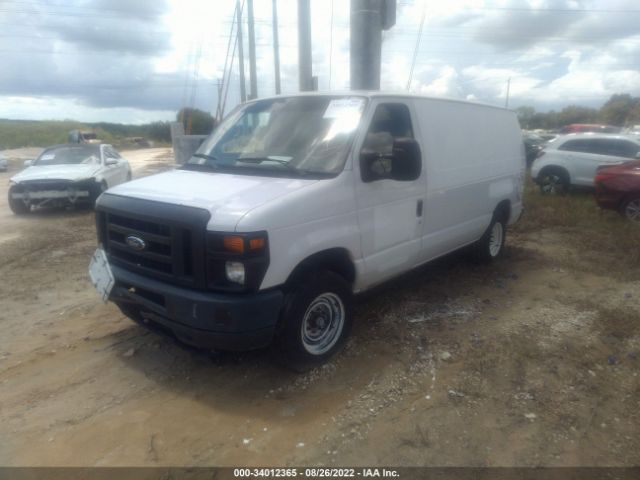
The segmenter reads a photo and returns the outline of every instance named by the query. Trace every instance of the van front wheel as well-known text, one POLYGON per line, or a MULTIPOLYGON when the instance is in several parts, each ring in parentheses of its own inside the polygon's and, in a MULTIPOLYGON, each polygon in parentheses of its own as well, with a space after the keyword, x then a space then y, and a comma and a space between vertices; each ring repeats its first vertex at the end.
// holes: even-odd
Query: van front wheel
POLYGON ((320 271, 302 277, 293 290, 286 297, 282 317, 282 329, 279 335, 279 345, 288 365, 299 371, 324 362, 342 348, 351 328, 352 322, 352 294, 350 286, 341 276, 329 271, 320 271))

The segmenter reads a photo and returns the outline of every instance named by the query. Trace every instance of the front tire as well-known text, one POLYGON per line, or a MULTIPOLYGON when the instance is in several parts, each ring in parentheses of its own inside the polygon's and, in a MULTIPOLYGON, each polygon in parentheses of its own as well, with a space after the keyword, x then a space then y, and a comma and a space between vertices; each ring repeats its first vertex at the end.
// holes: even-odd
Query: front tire
POLYGON ((12 194, 20 189, 15 185, 10 187, 8 194, 8 201, 10 208, 15 215, 24 215, 29 214, 31 209, 30 205, 25 203, 22 199, 16 199, 12 198, 12 194))
POLYGON ((340 276, 330 271, 318 271, 302 277, 293 290, 286 296, 282 316, 282 329, 279 335, 278 344, 288 366, 300 371, 323 363, 342 348, 350 332, 352 324, 352 293, 350 285, 340 276))
POLYGON ((640 224, 640 197, 634 197, 626 202, 623 206, 621 213, 629 220, 635 223, 640 224))

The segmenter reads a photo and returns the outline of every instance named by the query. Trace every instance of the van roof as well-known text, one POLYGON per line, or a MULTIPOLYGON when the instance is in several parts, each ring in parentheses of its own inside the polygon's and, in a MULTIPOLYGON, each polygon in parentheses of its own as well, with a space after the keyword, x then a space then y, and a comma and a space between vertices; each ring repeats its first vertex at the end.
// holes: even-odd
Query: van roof
POLYGON ((245 102, 250 103, 261 100, 267 100, 277 98, 282 98, 302 96, 358 96, 370 98, 375 98, 382 97, 424 99, 460 103, 474 105, 512 112, 515 111, 499 106, 473 101, 447 97, 430 96, 396 91, 361 90, 339 90, 335 91, 320 91, 300 92, 288 94, 284 94, 258 98, 245 102))

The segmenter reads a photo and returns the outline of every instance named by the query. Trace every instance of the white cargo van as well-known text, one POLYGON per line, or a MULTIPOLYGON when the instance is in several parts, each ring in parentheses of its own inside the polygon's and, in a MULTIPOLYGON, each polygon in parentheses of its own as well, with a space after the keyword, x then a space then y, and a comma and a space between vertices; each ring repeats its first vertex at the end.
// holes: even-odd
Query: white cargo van
POLYGON ((350 92, 346 94, 304 94, 256 100, 242 105, 230 114, 186 164, 176 170, 143 178, 108 190, 96 203, 99 246, 90 265, 92 280, 104 298, 113 301, 134 321, 171 334, 186 343, 217 349, 238 350, 262 347, 275 340, 293 362, 318 363, 336 352, 344 342, 352 323, 352 296, 451 251, 473 245, 478 256, 486 260, 499 256, 504 245, 506 227, 520 217, 525 164, 523 143, 516 115, 512 111, 468 102, 377 92, 350 92))

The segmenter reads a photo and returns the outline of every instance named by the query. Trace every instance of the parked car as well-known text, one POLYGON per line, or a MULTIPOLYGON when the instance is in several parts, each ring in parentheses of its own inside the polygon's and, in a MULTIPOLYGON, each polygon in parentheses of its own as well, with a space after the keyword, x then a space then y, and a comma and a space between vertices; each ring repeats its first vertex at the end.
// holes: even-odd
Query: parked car
POLYGON ((636 160, 616 165, 599 167, 596 173, 594 181, 596 189, 595 197, 598 205, 602 208, 616 210, 630 220, 640 223, 640 160, 636 160))
POLYGON ((572 134, 561 137, 548 144, 531 166, 531 174, 543 193, 565 193, 572 185, 588 187, 593 187, 593 180, 597 167, 604 164, 615 164, 637 158, 640 150, 640 140, 630 136, 585 133, 587 134, 572 134))
POLYGON ((353 322, 352 296, 454 250, 471 246, 478 258, 489 261, 503 252, 506 228, 520 217, 525 163, 521 132, 514 111, 473 103, 416 96, 352 92, 348 95, 306 94, 255 100, 242 106, 225 119, 182 168, 144 178, 112 188, 98 199, 96 209, 99 246, 89 266, 90 275, 103 299, 113 301, 130 319, 194 345, 223 350, 242 350, 263 347, 275 340, 288 360, 297 365, 319 364, 342 346, 353 322))
POLYGON ((570 124, 564 126, 560 128, 560 134, 581 133, 585 133, 589 132, 596 133, 620 133, 622 128, 614 126, 599 124, 570 124))
POLYGON ((25 161, 26 169, 11 178, 9 193, 9 206, 16 215, 25 214, 31 211, 31 207, 71 205, 94 202, 100 194, 108 188, 127 181, 131 179, 131 170, 129 165, 112 146, 105 144, 64 144, 45 149, 35 161, 25 161))
POLYGON ((529 166, 540 153, 543 149, 546 143, 546 141, 542 138, 536 134, 527 132, 528 133, 523 133, 523 140, 525 148, 526 161, 529 166))
POLYGON ((0 171, 7 171, 8 167, 8 162, 6 158, 1 154, 0 155, 0 171))

